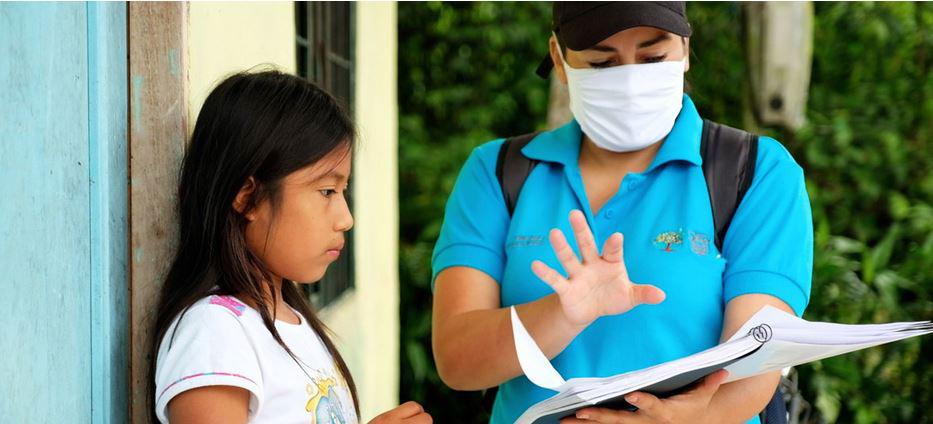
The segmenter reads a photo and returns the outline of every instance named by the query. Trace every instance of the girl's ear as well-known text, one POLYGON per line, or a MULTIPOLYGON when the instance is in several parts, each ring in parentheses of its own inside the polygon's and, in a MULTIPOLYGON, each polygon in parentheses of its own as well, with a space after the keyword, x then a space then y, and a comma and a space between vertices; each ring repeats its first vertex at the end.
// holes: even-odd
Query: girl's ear
POLYGON ((233 202, 232 207, 239 213, 244 216, 247 220, 252 221, 255 219, 255 208, 251 207, 254 195, 257 187, 257 183, 254 177, 250 176, 238 192, 233 202))

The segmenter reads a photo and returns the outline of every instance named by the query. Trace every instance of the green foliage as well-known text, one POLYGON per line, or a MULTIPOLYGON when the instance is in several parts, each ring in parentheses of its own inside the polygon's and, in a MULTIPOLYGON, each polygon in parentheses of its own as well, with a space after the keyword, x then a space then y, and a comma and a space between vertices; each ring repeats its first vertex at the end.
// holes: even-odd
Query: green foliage
POLYGON ((431 253, 442 222, 444 205, 460 168, 474 146, 500 136, 527 132, 542 126, 547 109, 548 82, 534 76, 534 69, 546 53, 550 5, 541 3, 402 3, 398 5, 399 37, 400 167, 400 249, 402 348, 401 372, 402 398, 416 399, 428 406, 436 422, 483 422, 489 420, 479 392, 453 392, 438 379, 430 347, 431 253))
MULTIPOLYGON (((929 171, 931 155, 928 137, 933 116, 933 82, 929 73, 933 39, 933 5, 926 3, 816 3, 813 74, 808 109, 809 125, 796 133, 776 132, 804 167, 813 208, 815 231, 815 254, 813 291, 807 318, 843 322, 882 322, 933 318, 933 269, 933 175, 929 171)), ((933 397, 933 341, 928 336, 826 360, 801 369, 801 377, 827 419, 853 423, 929 422, 933 397)))
MULTIPOLYGON (((807 113, 808 125, 796 132, 769 127, 761 131, 782 141, 805 170, 815 226, 814 281, 807 319, 860 323, 933 318, 933 178, 929 140, 933 111, 933 81, 929 73, 933 39, 933 3, 816 3, 813 68, 807 113)), ((438 379, 430 349, 430 257, 443 215, 444 204, 460 167, 473 147, 496 137, 519 134, 544 126, 549 85, 532 73, 546 51, 550 4, 533 3, 399 3, 399 49, 401 246, 402 398, 422 401, 438 422, 483 422, 488 419, 479 393, 453 392, 438 379)), ((799 367, 805 393, 829 422, 879 423, 928 422, 933 398, 933 338, 927 336, 799 367)), ((688 11, 694 29, 689 83, 701 116, 741 127, 747 103, 742 89, 746 75, 741 8, 734 3, 691 3, 688 11)))

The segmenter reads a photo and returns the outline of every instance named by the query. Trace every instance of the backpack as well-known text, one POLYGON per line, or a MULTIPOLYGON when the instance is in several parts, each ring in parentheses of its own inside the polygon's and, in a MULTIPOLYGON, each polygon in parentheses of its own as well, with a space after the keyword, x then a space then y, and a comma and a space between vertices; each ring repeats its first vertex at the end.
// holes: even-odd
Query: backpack
MULTIPOLYGON (((737 208, 752 182, 754 177, 759 137, 750 133, 704 119, 700 148, 703 171, 710 197, 714 222, 716 247, 721 251, 725 235, 737 208)), ((496 174, 511 218, 519 196, 526 179, 538 162, 523 155, 520 150, 541 132, 536 132, 508 138, 502 145, 497 158, 496 174)), ((786 378, 782 377, 782 381, 771 400, 759 416, 762 424, 787 424, 787 402, 784 389, 786 378)), ((485 394, 490 411, 495 392, 491 389, 485 394)), ((799 397, 799 392, 794 392, 792 396, 799 397)))

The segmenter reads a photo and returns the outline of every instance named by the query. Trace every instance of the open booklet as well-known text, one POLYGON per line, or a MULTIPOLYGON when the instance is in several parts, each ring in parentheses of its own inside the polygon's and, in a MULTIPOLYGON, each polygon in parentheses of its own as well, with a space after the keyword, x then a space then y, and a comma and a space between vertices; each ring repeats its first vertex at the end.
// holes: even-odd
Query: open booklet
POLYGON ((514 340, 521 368, 528 379, 538 386, 556 391, 555 395, 532 406, 518 419, 517 423, 558 423, 561 418, 572 416, 577 410, 590 406, 635 410, 624 400, 623 395, 636 391, 648 392, 661 397, 670 396, 686 389, 707 375, 724 368, 730 373, 726 382, 736 380, 919 335, 933 333, 933 324, 929 321, 863 325, 850 325, 807 321, 767 305, 754 315, 727 341, 704 351, 682 358, 647 368, 604 378, 578 378, 565 381, 555 369, 525 329, 513 306, 511 313, 514 340))

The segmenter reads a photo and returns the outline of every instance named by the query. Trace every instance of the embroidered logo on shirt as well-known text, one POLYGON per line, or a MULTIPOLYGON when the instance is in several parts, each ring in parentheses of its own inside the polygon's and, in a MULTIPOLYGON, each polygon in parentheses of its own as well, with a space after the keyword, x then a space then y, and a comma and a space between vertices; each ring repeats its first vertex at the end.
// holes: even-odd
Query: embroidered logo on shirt
POLYGON ((672 252, 676 250, 678 246, 683 243, 683 230, 680 229, 676 231, 668 231, 658 234, 652 242, 654 246, 666 252, 672 252))
POLYGON ((230 296, 221 296, 215 295, 211 297, 210 304, 218 305, 222 306, 226 308, 232 312, 237 316, 241 316, 246 307, 246 306, 230 296))
POLYGON ((706 256, 709 252, 709 237, 705 234, 689 231, 689 237, 691 245, 691 251, 696 254, 702 256, 706 256))
POLYGON ((512 239, 512 241, 508 243, 507 248, 539 246, 542 245, 544 241, 544 237, 539 235, 518 235, 512 239))

